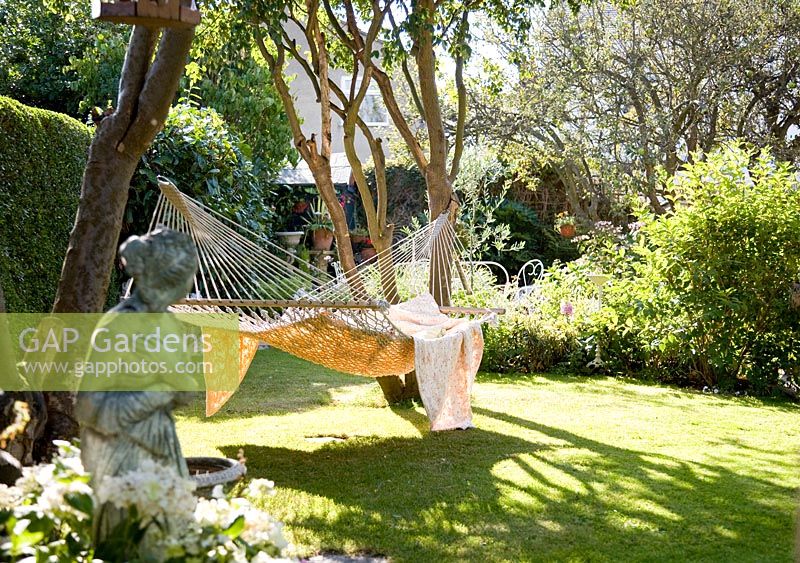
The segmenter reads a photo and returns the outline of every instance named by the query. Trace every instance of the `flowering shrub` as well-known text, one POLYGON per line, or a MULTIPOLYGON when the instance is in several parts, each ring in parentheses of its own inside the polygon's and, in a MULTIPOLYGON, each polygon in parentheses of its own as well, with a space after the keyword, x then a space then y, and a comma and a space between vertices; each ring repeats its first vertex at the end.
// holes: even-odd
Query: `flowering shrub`
POLYGON ((0 486, 0 560, 59 561, 172 561, 259 562, 288 556, 289 545, 283 536, 281 523, 249 503, 273 492, 273 483, 264 479, 252 481, 244 492, 244 498, 225 498, 220 486, 214 490, 212 499, 197 499, 194 495, 195 482, 179 476, 173 469, 147 461, 137 470, 118 477, 106 477, 94 492, 88 485, 90 477, 83 469, 78 448, 65 442, 58 442, 59 452, 51 464, 26 468, 14 487, 0 486), (91 540, 96 505, 105 505, 124 511, 125 517, 108 536, 107 540, 93 548, 91 540))
POLYGON ((174 470, 150 460, 144 460, 139 470, 117 477, 105 476, 96 491, 96 499, 100 504, 109 503, 120 509, 134 508, 143 519, 172 514, 190 514, 197 502, 194 496, 195 484, 190 480, 177 478, 174 470))
POLYGON ((667 187, 675 198, 675 212, 664 217, 646 217, 643 229, 647 241, 639 247, 638 276, 630 281, 630 293, 640 295, 641 317, 658 330, 645 332, 643 342, 661 354, 683 359, 700 384, 731 388, 745 381, 756 392, 764 393, 778 382, 780 369, 798 378, 797 335, 800 328, 800 313, 791 306, 792 288, 800 273, 800 186, 796 170, 785 163, 779 163, 766 151, 754 154, 743 148, 730 146, 711 153, 672 178, 667 187))
POLYGON ((509 312, 499 320, 497 326, 487 326, 484 330, 484 350, 482 369, 487 371, 528 373, 546 370, 568 358, 576 343, 576 331, 566 323, 548 322, 519 310, 509 312))
POLYGON ((544 371, 567 360, 576 353, 580 344, 579 338, 582 328, 596 309, 593 287, 585 274, 593 269, 582 258, 564 265, 556 263, 528 295, 521 299, 506 303, 506 314, 499 317, 496 326, 485 326, 484 331, 485 348, 482 369, 501 372, 524 372, 544 371))
MULTIPOLYGON (((582 242, 584 256, 552 279, 565 283, 587 265, 614 275, 605 287, 603 305, 587 318, 578 320, 581 345, 590 355, 599 343, 608 372, 652 376, 661 381, 729 389, 746 386, 758 394, 769 393, 781 377, 795 383, 800 375, 800 363, 796 354, 800 312, 791 302, 792 288, 800 274, 800 192, 795 169, 774 160, 767 151, 755 154, 738 147, 726 147, 710 153, 669 180, 667 187, 674 198, 674 211, 660 217, 643 214, 641 223, 628 232, 604 224, 582 242)), ((575 361, 575 368, 585 364, 586 356, 575 361)))

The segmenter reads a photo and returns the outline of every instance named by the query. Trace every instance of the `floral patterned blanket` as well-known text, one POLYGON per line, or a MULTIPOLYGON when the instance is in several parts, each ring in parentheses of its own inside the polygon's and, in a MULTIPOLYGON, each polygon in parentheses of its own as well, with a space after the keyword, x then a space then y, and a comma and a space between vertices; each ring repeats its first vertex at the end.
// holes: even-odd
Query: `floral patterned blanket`
POLYGON ((470 399, 471 389, 482 358, 484 344, 481 325, 487 318, 474 320, 465 318, 453 319, 441 313, 433 297, 429 294, 423 294, 409 301, 391 307, 388 315, 393 324, 403 333, 415 339, 415 369, 423 403, 433 431, 473 428, 470 399))

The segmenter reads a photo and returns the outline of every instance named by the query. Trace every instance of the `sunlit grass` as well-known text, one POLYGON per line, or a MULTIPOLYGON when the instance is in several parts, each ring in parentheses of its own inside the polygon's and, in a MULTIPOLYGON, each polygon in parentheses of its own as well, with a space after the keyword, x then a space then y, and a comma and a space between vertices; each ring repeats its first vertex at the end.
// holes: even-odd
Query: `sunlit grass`
POLYGON ((235 455, 242 447, 248 460, 248 476, 273 478, 279 491, 265 506, 284 523, 303 554, 322 552, 377 553, 398 561, 476 560, 485 561, 629 561, 633 560, 790 561, 792 551, 796 490, 800 483, 797 453, 800 435, 800 409, 791 404, 703 394, 612 379, 561 376, 479 377, 473 400, 476 430, 431 434, 421 407, 387 408, 375 382, 334 373, 271 350, 260 353, 241 389, 217 417, 201 419, 198 404, 179 415, 179 431, 186 455, 235 455), (326 443, 308 438, 332 435, 346 440, 326 443))

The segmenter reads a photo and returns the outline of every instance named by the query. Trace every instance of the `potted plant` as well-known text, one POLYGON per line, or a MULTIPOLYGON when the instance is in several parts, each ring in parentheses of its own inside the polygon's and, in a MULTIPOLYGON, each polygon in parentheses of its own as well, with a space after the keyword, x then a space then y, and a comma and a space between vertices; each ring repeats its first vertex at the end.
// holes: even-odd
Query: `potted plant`
MULTIPOLYGON (((364 243, 368 238, 369 234, 366 230, 361 228, 358 228, 350 231, 350 236, 351 242, 354 247, 358 247, 364 243)), ((354 248, 355 251, 358 248, 354 248)))
POLYGON ((312 233, 312 245, 315 250, 320 250, 325 251, 330 250, 334 239, 333 228, 333 224, 329 214, 321 198, 318 198, 312 208, 313 214, 310 218, 306 220, 306 231, 312 233))
POLYGON ((365 261, 375 257, 377 254, 377 252, 369 238, 366 238, 363 243, 363 245, 360 252, 361 258, 365 261))
POLYGON ((575 217, 569 215, 567 211, 563 211, 556 216, 554 224, 556 230, 563 236, 567 238, 571 238, 575 236, 577 232, 576 227, 576 222, 575 217))

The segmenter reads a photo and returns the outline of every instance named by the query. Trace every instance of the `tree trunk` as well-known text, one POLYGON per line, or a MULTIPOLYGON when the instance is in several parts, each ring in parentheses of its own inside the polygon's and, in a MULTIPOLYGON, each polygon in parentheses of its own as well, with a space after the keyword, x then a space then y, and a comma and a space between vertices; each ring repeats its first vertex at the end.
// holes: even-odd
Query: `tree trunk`
POLYGON ((395 404, 407 400, 415 400, 420 399, 418 384, 415 372, 413 370, 402 378, 398 376, 389 376, 376 378, 380 386, 385 398, 389 404, 395 404))
POLYGON ((107 138, 109 131, 102 123, 90 148, 89 159, 84 175, 80 203, 70 240, 54 307, 54 312, 99 312, 103 308, 114 264, 121 226, 128 195, 128 186, 138 163, 138 158, 117 152, 113 138, 107 138))
POLYGON ((361 298, 364 294, 363 284, 357 272, 344 211, 337 198, 332 180, 329 162, 317 154, 312 135, 312 140, 308 142, 312 157, 307 161, 314 177, 317 189, 330 215, 333 226, 339 259, 353 293, 361 298))
POLYGON ((387 230, 388 236, 381 237, 377 239, 372 239, 374 245, 377 253, 378 268, 380 277, 383 296, 389 303, 396 304, 400 302, 400 297, 397 285, 397 281, 394 263, 391 248, 391 237, 394 229, 392 224, 387 230))
MULTIPOLYGON (((436 238, 431 249, 429 276, 429 291, 440 306, 449 306, 451 297, 453 250, 452 246, 446 239, 436 238)), ((426 170, 425 177, 429 198, 430 221, 436 221, 448 208, 451 212, 450 222, 454 221, 455 210, 451 205, 453 201, 453 190, 445 167, 433 168, 433 161, 426 170)))
MULTIPOLYGON (((449 208, 453 213, 451 221, 455 220, 453 204, 453 190, 447 167, 448 144, 441 109, 441 104, 436 81, 436 57, 434 49, 433 32, 436 13, 436 7, 433 0, 419 0, 415 7, 414 13, 423 18, 416 40, 416 58, 421 99, 424 110, 430 150, 429 162, 423 171, 429 198, 430 221, 434 221, 449 208)), ((450 305, 451 268, 452 256, 450 245, 441 245, 431 256, 429 287, 438 304, 445 306, 450 305)))
MULTIPOLYGON (((120 90, 115 112, 100 123, 89 150, 89 156, 82 183, 80 202, 75 224, 72 231, 53 310, 54 313, 100 312, 105 302, 117 248, 130 182, 139 160, 163 126, 183 72, 194 33, 192 29, 168 29, 163 32, 155 60, 153 54, 160 30, 137 25, 132 32, 120 81, 120 90)), ((52 451, 52 439, 73 439, 79 431, 73 413, 74 393, 64 392, 45 393, 45 403, 49 414, 47 427, 34 455, 45 460, 52 451)))
POLYGON ((82 184, 79 209, 69 243, 54 306, 53 312, 100 312, 104 304, 112 270, 131 178, 141 157, 163 126, 183 71, 193 35, 193 30, 173 29, 164 31, 156 59, 149 65, 159 30, 137 26, 132 33, 121 79, 118 106, 114 114, 102 121, 92 142, 82 184))

